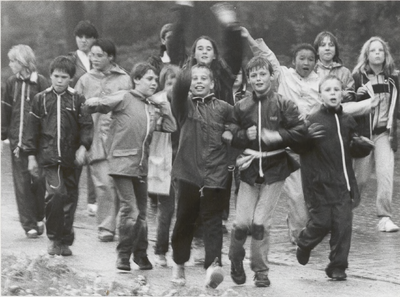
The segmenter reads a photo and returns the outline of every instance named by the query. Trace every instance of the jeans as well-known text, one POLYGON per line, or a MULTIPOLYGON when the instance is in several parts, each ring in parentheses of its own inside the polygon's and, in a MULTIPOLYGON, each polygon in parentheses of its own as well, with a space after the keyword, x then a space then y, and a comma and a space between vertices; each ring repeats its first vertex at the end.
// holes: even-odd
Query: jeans
POLYGON ((160 254, 164 255, 168 252, 169 246, 169 239, 170 227, 172 219, 175 209, 175 192, 171 185, 170 195, 158 195, 157 223, 157 235, 156 244, 154 248, 155 254, 160 254))
POLYGON ((120 257, 129 258, 133 254, 136 259, 147 255, 148 239, 148 230, 146 218, 147 216, 147 178, 122 176, 112 175, 120 205, 119 240, 117 247, 117 252, 120 257))
POLYGON ((44 205, 46 188, 44 175, 41 168, 39 168, 39 177, 35 177, 31 175, 28 169, 28 156, 24 151, 20 150, 20 154, 18 159, 11 151, 11 157, 13 173, 14 188, 20 221, 25 233, 32 229, 37 230, 37 222, 44 220, 44 205))
POLYGON ((343 198, 342 202, 334 205, 319 205, 315 208, 311 206, 309 210, 310 215, 310 219, 305 229, 300 234, 298 244, 302 249, 311 250, 319 244, 329 232, 331 232, 330 245, 331 250, 329 258, 330 262, 328 266, 328 270, 332 270, 334 268, 346 269, 348 266, 348 257, 351 243, 352 225, 352 204, 350 196, 343 198))
POLYGON ((63 244, 68 245, 72 245, 74 240, 74 235, 73 222, 78 200, 78 186, 80 174, 82 168, 69 168, 58 165, 43 168, 46 180, 46 189, 48 194, 45 200, 46 225, 47 235, 50 240, 59 241, 63 244))
POLYGON ((356 159, 354 159, 354 170, 358 185, 359 190, 361 195, 369 179, 375 163, 376 176, 377 182, 377 195, 376 204, 378 217, 391 217, 392 213, 393 180, 394 178, 394 153, 390 145, 389 136, 387 132, 377 135, 373 135, 372 140, 375 146, 374 150, 367 157, 356 159))
POLYGON ((203 238, 205 250, 205 255, 204 268, 208 268, 218 256, 218 261, 221 266, 222 234, 222 221, 223 199, 226 194, 227 189, 218 189, 202 188, 178 179, 177 184, 177 202, 178 200, 176 222, 173 230, 172 239, 173 259, 176 264, 183 264, 190 259, 190 251, 197 218, 201 215, 201 220, 204 230, 203 238))
POLYGON ((251 228, 252 237, 250 247, 250 253, 251 269, 255 272, 269 271, 268 263, 268 259, 270 232, 274 212, 284 184, 284 180, 269 185, 265 183, 252 186, 242 181, 241 182, 237 199, 236 216, 229 249, 229 259, 232 261, 242 261, 245 256, 245 252, 244 245, 247 238, 247 231, 251 228))
POLYGON ((90 204, 95 204, 96 202, 95 186, 94 185, 92 175, 90 168, 90 164, 86 166, 87 170, 87 203, 90 204))
POLYGON ((107 160, 99 160, 101 161, 96 161, 89 165, 90 171, 92 175, 92 180, 94 187, 97 203, 97 211, 96 216, 98 228, 100 230, 106 230, 114 234, 116 229, 116 217, 119 209, 119 205, 113 179, 108 173, 108 164, 107 160))

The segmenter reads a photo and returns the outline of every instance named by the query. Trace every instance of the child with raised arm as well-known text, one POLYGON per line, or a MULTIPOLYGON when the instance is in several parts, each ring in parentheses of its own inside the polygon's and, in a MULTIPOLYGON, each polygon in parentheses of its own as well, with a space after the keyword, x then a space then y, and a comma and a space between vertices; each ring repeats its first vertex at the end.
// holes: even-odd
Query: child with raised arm
POLYGON ((45 201, 46 227, 47 235, 50 240, 47 251, 50 255, 72 256, 72 252, 69 247, 74 243, 74 231, 73 226, 78 197, 79 168, 84 162, 86 150, 90 149, 93 131, 93 122, 91 116, 83 112, 82 107, 85 101, 84 97, 68 86, 75 73, 75 66, 67 56, 59 56, 51 62, 50 69, 52 86, 36 95, 33 99, 28 125, 28 130, 26 136, 23 140, 23 148, 29 155, 28 169, 33 173, 37 170, 38 164, 43 169, 46 181, 47 195, 45 201))
POLYGON ((317 246, 330 231, 331 235, 330 244, 331 250, 329 258, 330 262, 325 270, 328 277, 338 281, 346 279, 345 271, 348 266, 348 257, 350 248, 352 228, 352 209, 358 205, 360 200, 357 184, 352 165, 352 156, 358 157, 369 154, 372 146, 368 140, 356 136, 357 125, 353 117, 343 112, 341 104, 343 97, 342 81, 337 77, 329 74, 320 82, 320 96, 323 103, 319 111, 309 116, 308 120, 311 125, 322 125, 324 133, 319 137, 307 138, 299 151, 301 158, 301 169, 304 195, 309 212, 310 218, 305 229, 301 231, 298 241, 298 246, 296 255, 299 263, 303 265, 307 265, 311 250, 317 246))
POLYGON ((285 98, 274 91, 271 82, 274 77, 274 71, 270 62, 264 57, 258 56, 251 59, 246 66, 246 74, 249 82, 254 92, 246 96, 235 105, 230 129, 233 135, 231 146, 245 150, 238 160, 241 182, 237 198, 236 215, 235 223, 231 235, 229 258, 231 262, 231 277, 236 284, 242 284, 246 282, 246 276, 243 267, 243 261, 245 254, 244 244, 246 240, 249 228, 252 236, 250 247, 251 268, 255 273, 254 280, 256 287, 266 287, 270 285, 268 274, 268 256, 270 232, 274 210, 281 193, 285 180, 290 174, 299 168, 299 164, 286 152, 285 148, 294 144, 302 139, 307 129, 294 102, 285 98))
POLYGON ((107 141, 108 174, 113 178, 114 183, 120 203, 119 240, 117 247, 117 270, 131 271, 130 258, 133 253, 133 260, 141 270, 148 270, 153 268, 147 256, 148 239, 147 234, 147 210, 148 188, 147 180, 148 168, 149 147, 154 129, 165 132, 174 132, 176 128, 176 123, 171 111, 169 102, 156 97, 152 97, 157 88, 157 77, 155 68, 148 63, 137 63, 131 71, 131 79, 135 89, 128 91, 122 91, 108 95, 87 99, 85 108, 91 113, 107 113, 111 111, 111 122, 109 135, 107 141), (156 125, 161 117, 161 125, 156 125))
POLYGON ((44 232, 44 211, 45 183, 41 170, 38 177, 31 175, 28 169, 28 153, 22 149, 22 141, 27 131, 29 114, 34 96, 48 87, 49 83, 45 77, 37 73, 36 68, 36 59, 33 51, 28 45, 16 45, 11 48, 8 55, 10 61, 9 65, 13 73, 7 80, 4 92, 2 96, 1 118, 2 122, 2 131, 1 140, 9 140, 10 144, 13 179, 14 183, 14 188, 20 221, 25 233, 28 238, 36 238, 44 232))

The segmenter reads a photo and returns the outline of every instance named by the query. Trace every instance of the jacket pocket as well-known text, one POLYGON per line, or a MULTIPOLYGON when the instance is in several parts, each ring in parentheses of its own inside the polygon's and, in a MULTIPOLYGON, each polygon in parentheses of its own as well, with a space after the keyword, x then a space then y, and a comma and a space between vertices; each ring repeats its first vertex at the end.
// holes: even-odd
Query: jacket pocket
POLYGON ((114 150, 112 153, 113 156, 115 157, 119 157, 130 156, 137 155, 138 153, 138 149, 121 149, 117 150, 114 150))

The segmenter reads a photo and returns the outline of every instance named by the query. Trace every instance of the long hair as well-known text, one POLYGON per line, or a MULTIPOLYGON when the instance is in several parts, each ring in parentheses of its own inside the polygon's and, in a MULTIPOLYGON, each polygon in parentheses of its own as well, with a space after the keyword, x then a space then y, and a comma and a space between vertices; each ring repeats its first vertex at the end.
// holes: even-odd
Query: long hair
POLYGON ((25 68, 31 73, 36 71, 36 58, 32 48, 27 45, 20 44, 14 46, 9 50, 8 54, 8 58, 11 60, 15 60, 17 61, 25 68))
POLYGON ((382 70, 386 76, 392 75, 394 73, 395 67, 394 61, 390 53, 390 49, 388 44, 380 37, 374 36, 365 42, 361 49, 360 54, 358 58, 357 65, 354 67, 353 74, 360 73, 364 71, 368 72, 371 69, 369 63, 368 57, 371 43, 377 41, 381 43, 383 47, 385 55, 385 61, 384 59, 382 70))
POLYGON ((333 42, 335 49, 335 54, 332 61, 342 64, 342 60, 339 57, 339 45, 337 39, 331 32, 327 31, 321 31, 316 37, 313 44, 314 48, 317 53, 317 59, 319 59, 318 50, 324 38, 327 37, 329 38, 331 42, 333 42))

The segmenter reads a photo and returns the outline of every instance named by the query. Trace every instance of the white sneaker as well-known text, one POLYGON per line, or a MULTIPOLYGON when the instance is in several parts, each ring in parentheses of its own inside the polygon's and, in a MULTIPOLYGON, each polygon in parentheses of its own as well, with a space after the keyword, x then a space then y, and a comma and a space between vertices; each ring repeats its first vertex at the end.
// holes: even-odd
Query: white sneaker
POLYGON ((26 233, 27 237, 30 238, 37 238, 38 236, 38 232, 34 229, 32 229, 27 232, 26 233))
POLYGON ((89 216, 95 216, 97 211, 97 204, 88 204, 87 207, 87 211, 89 216))
POLYGON ((155 257, 155 261, 156 265, 164 267, 167 267, 167 261, 165 255, 161 254, 156 254, 155 257))
POLYGON ((378 226, 379 231, 384 232, 395 232, 399 231, 399 227, 395 224, 393 223, 389 217, 384 217, 379 221, 378 226))
POLYGON ((213 264, 211 264, 208 268, 206 272, 206 276, 205 283, 206 287, 215 289, 223 281, 224 277, 224 273, 222 267, 220 267, 218 263, 217 264, 218 258, 217 257, 213 264))
POLYGON ((185 274, 185 270, 184 265, 175 264, 173 267, 172 276, 171 282, 178 285, 183 286, 186 284, 185 274))

